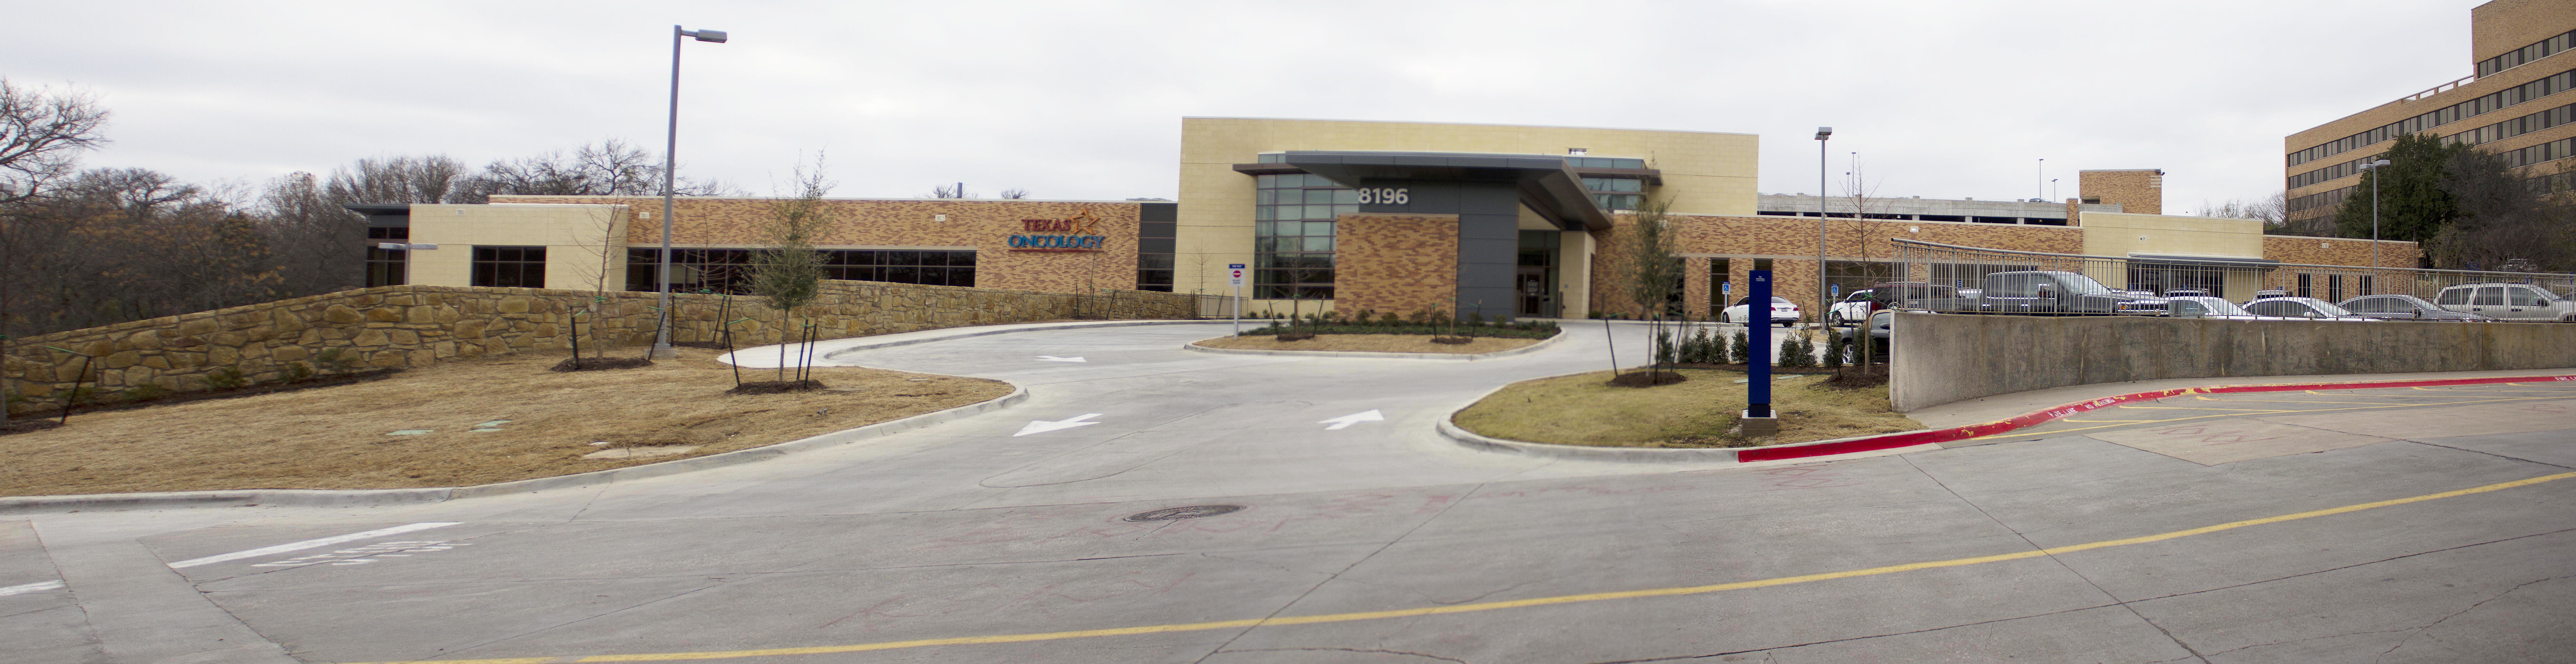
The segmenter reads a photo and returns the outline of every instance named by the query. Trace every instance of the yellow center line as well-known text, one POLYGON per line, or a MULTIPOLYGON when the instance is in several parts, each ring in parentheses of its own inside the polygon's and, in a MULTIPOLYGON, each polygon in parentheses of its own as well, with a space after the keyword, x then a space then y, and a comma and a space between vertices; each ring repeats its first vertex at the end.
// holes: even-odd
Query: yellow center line
POLYGON ((844 653, 951 645, 993 644, 1290 625, 1317 624, 1465 613, 1529 607, 1629 599, 1691 595, 2007 561, 2162 541, 2240 528, 2320 517, 2514 488, 2576 477, 2575 471, 2444 492, 2267 517, 2135 537, 2000 554, 1719 584, 1606 592, 1390 610, 1050 632, 940 638, 853 644, 744 650, 477 659, 369 663, 374 664, 534 664, 703 660, 844 653))

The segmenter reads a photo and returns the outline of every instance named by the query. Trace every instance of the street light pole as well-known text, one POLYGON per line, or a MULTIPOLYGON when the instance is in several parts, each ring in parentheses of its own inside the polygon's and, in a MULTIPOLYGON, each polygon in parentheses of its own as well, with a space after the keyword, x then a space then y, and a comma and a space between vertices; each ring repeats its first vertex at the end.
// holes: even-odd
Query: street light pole
MULTIPOLYGON (((1831 127, 1819 127, 1815 136, 1819 143, 1819 224, 1818 263, 1818 309, 1815 313, 1816 319, 1823 322, 1826 311, 1831 307, 1826 283, 1827 277, 1825 250, 1827 221, 1826 215, 1827 185, 1827 147, 1833 131, 1831 127)), ((1756 352, 1768 352, 1758 348, 1756 352)))
POLYGON ((726 32, 713 30, 688 30, 674 24, 672 56, 672 67, 666 139, 665 187, 661 224, 661 243, 658 274, 659 290, 658 300, 659 310, 656 341, 650 355, 658 360, 677 357, 671 342, 672 310, 671 293, 672 221, 675 193, 676 135, 682 37, 692 37, 701 42, 724 43, 728 38, 726 32))

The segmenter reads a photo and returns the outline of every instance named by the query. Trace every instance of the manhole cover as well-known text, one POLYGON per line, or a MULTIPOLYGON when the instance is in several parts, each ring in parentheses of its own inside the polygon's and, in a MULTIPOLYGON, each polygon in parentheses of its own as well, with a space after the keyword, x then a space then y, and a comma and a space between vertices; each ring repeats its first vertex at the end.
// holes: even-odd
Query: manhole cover
POLYGON ((1244 506, 1236 505, 1198 505, 1154 510, 1124 517, 1124 520, 1136 522, 1182 520, 1226 514, 1241 510, 1244 506))

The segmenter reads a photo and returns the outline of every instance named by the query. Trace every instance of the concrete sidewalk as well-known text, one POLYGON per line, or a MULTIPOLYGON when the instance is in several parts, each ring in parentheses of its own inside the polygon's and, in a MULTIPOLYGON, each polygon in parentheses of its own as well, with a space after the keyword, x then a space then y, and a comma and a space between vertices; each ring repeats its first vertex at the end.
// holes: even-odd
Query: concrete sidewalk
POLYGON ((2190 378, 2079 385, 1983 397, 1909 411, 1905 414, 1932 429, 1955 427, 2001 420, 2058 406, 2097 398, 2157 390, 2216 385, 2238 385, 2383 381, 2526 376, 2576 375, 2576 368, 2527 370, 2240 377, 2232 378, 2190 378))

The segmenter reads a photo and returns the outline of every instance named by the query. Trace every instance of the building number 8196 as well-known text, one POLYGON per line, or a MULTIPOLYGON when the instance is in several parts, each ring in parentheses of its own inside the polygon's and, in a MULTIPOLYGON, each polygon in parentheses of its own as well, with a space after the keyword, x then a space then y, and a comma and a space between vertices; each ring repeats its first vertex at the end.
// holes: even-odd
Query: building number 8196
POLYGON ((1409 203, 1409 190, 1405 188, 1358 188, 1358 202, 1362 204, 1379 204, 1402 205, 1409 203))

